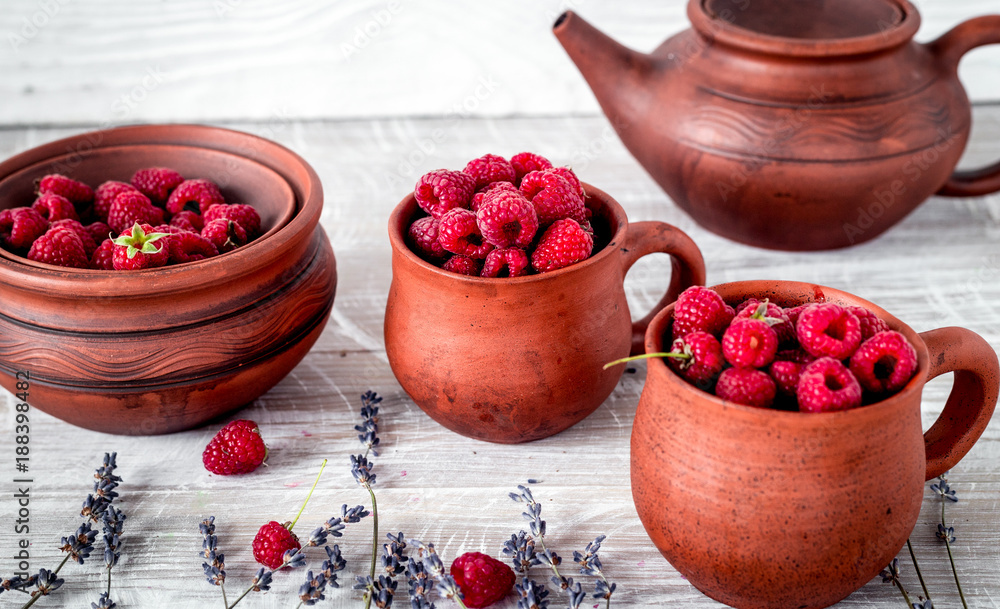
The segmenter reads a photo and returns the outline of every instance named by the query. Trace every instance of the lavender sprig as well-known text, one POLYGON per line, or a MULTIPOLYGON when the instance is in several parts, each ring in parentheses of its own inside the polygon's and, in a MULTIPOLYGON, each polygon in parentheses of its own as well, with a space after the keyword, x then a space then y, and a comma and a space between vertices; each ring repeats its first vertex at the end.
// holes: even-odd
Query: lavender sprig
POLYGON ((423 564, 423 569, 435 580, 439 595, 452 600, 462 609, 467 609, 464 603, 464 596, 454 578, 446 570, 432 543, 426 544, 419 540, 410 539, 409 544, 417 548, 418 557, 423 564))
POLYGON ((373 520, 372 549, 369 574, 367 578, 359 577, 354 589, 362 589, 361 583, 364 579, 365 609, 369 609, 374 598, 378 607, 380 602, 390 604, 395 585, 381 584, 381 578, 375 579, 379 535, 377 503, 373 488, 377 477, 372 471, 374 464, 367 459, 368 455, 378 456, 377 448, 380 441, 378 435, 378 404, 383 400, 374 392, 368 391, 361 395, 362 406, 361 411, 362 423, 354 428, 359 432, 358 438, 365 450, 365 454, 351 455, 352 474, 358 484, 367 490, 371 499, 373 520))
POLYGON ((595 585, 594 598, 604 598, 607 603, 606 607, 610 607, 610 598, 616 588, 616 584, 608 581, 602 570, 602 564, 598 553, 602 543, 607 537, 601 534, 585 547, 585 553, 574 551, 573 556, 574 562, 581 566, 579 573, 599 578, 595 585))
POLYGON ((408 593, 411 605, 411 609, 436 609, 434 604, 430 599, 430 595, 434 588, 434 581, 424 566, 423 561, 416 561, 411 557, 407 560, 406 572, 408 587, 408 593))
POLYGON ((931 490, 937 494, 941 499, 941 521, 938 525, 937 537, 945 543, 956 585, 959 592, 960 598, 964 609, 968 609, 968 607, 955 565, 951 545, 955 541, 954 528, 947 525, 945 509, 946 505, 950 502, 954 503, 958 501, 957 495, 955 491, 951 489, 947 479, 947 472, 938 477, 938 483, 930 485, 931 490))
POLYGON ((911 607, 912 603, 908 594, 900 581, 900 570, 898 557, 893 559, 880 573, 883 583, 892 583, 900 592, 904 598, 907 607, 911 607))

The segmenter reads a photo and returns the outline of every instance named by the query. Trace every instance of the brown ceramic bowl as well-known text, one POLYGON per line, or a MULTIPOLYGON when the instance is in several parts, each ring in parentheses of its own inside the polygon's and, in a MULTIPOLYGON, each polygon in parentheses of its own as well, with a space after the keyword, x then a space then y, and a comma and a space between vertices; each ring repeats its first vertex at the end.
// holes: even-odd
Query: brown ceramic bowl
MULTIPOLYGON (((913 344, 918 354, 918 371, 899 393, 874 404, 843 412, 807 413, 755 408, 725 401, 688 384, 659 359, 649 359, 647 378, 636 414, 631 442, 631 483, 636 510, 651 539, 668 561, 704 594, 738 609, 820 608, 834 604, 868 582, 897 555, 912 531, 920 510, 924 483, 955 465, 983 433, 997 402, 999 373, 996 353, 980 336, 962 328, 946 328, 918 334, 880 307, 845 292, 811 284, 777 281, 747 281, 713 287, 730 304, 755 296, 783 306, 819 301, 863 306, 874 312, 913 344), (940 418, 925 434, 921 427, 921 391, 927 380, 955 371, 955 385, 940 418)), ((653 319, 645 335, 647 353, 662 351, 674 312, 671 304, 653 319)))
POLYGON ((261 214, 263 235, 246 246, 208 260, 129 273, 70 269, 34 262, 0 249, 0 384, 12 392, 26 375, 30 382, 28 404, 78 426, 111 433, 146 435, 183 430, 251 402, 283 378, 304 356, 320 334, 331 311, 336 283, 335 258, 319 222, 323 199, 321 184, 313 169, 300 156, 268 140, 231 130, 193 125, 160 125, 129 127, 86 133, 28 150, 0 164, 0 208, 31 204, 34 179, 56 171, 94 186, 108 179, 128 181, 136 169, 152 166, 171 166, 188 178, 208 178, 218 183, 227 199, 252 205, 261 214))

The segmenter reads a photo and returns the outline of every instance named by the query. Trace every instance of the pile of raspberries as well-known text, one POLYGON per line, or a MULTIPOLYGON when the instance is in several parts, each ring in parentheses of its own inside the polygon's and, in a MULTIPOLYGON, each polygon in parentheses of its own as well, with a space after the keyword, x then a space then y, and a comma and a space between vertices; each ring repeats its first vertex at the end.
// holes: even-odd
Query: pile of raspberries
POLYGON ((446 270, 463 275, 487 277, 514 277, 553 271, 587 259, 594 251, 594 232, 590 222, 591 211, 585 206, 586 195, 576 175, 568 167, 554 167, 550 161, 534 153, 522 152, 508 160, 492 153, 473 160, 461 171, 435 170, 421 177, 415 186, 414 196, 419 206, 427 215, 415 219, 409 227, 407 237, 410 248, 424 259, 446 270))
POLYGON ((161 166, 137 170, 129 183, 107 180, 96 189, 60 174, 49 174, 37 181, 35 201, 29 206, 0 210, 0 247, 34 261, 72 268, 103 270, 133 270, 196 261, 230 251, 255 239, 262 232, 260 215, 249 205, 227 203, 216 183, 202 179, 186 179, 176 171, 161 166))
POLYGON ((903 335, 890 329, 884 321, 865 308, 823 302, 785 308, 754 298, 743 301, 733 308, 714 291, 704 287, 692 287, 682 292, 675 305, 672 332, 673 341, 668 364, 688 382, 725 400, 756 407, 816 412, 841 411, 882 400, 903 388, 914 374, 918 364, 916 351, 903 335))

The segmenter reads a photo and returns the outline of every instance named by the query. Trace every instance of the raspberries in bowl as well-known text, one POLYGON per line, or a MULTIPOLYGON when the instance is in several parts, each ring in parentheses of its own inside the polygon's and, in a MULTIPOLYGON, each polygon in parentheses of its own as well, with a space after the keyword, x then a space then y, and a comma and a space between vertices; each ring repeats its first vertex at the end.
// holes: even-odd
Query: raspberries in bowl
POLYGON ((532 152, 522 152, 508 159, 494 154, 487 154, 471 161, 461 170, 438 169, 423 175, 415 185, 413 196, 420 210, 408 220, 406 242, 410 249, 426 261, 451 273, 488 278, 513 278, 559 270, 587 259, 600 248, 600 241, 595 248, 595 231, 591 219, 593 212, 586 205, 586 192, 576 175, 568 167, 556 167, 547 159, 532 152))

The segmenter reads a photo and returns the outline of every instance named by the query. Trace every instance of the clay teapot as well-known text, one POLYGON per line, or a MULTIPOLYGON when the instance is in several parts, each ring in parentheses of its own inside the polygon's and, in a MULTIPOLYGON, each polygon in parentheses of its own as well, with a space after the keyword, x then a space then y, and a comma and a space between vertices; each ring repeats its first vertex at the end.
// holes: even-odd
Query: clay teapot
POLYGON ((800 251, 839 248, 867 241, 895 224, 931 195, 974 196, 1000 191, 1000 163, 979 170, 953 173, 970 134, 970 104, 956 74, 962 54, 978 46, 1000 42, 1000 14, 968 20, 927 45, 911 40, 921 24, 916 8, 905 0, 840 0, 836 2, 789 0, 689 0, 687 11, 694 28, 670 38, 648 55, 632 51, 610 39, 572 12, 563 13, 553 27, 556 36, 581 71, 627 148, 678 205, 707 229, 734 240, 765 248, 800 251))

